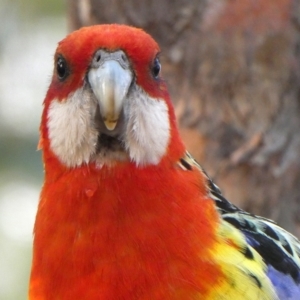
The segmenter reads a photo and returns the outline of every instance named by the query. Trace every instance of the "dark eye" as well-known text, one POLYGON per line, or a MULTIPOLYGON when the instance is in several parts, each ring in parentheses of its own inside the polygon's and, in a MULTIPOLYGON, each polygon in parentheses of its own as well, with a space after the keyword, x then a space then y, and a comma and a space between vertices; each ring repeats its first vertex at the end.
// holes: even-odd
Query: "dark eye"
POLYGON ((61 80, 65 79, 68 74, 67 65, 67 64, 64 58, 63 57, 59 57, 57 60, 56 66, 56 70, 59 78, 61 80))
POLYGON ((156 78, 157 78, 159 74, 161 69, 161 65, 159 59, 157 58, 155 58, 152 68, 152 73, 155 79, 156 78))

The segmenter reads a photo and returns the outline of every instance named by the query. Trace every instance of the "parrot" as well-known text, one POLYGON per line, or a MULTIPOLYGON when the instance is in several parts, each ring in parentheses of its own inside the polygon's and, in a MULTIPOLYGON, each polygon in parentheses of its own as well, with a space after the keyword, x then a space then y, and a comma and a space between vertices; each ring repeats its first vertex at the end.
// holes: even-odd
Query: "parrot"
POLYGON ((180 136, 173 105, 165 82, 161 74, 160 49, 156 41, 142 29, 120 24, 101 24, 81 28, 69 34, 58 44, 54 57, 54 71, 43 105, 38 148, 42 150, 44 167, 44 181, 40 196, 34 228, 33 253, 28 295, 29 300, 92 300, 96 299, 117 300, 154 300, 159 299, 192 300, 257 300, 293 300, 300 299, 300 244, 296 237, 268 219, 250 214, 234 205, 225 198, 219 188, 187 150, 180 136))

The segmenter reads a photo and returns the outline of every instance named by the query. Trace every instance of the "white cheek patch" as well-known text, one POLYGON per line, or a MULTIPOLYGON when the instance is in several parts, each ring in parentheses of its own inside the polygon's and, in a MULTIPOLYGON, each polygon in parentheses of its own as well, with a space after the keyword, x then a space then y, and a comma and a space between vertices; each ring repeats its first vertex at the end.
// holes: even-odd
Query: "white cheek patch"
POLYGON ((47 120, 50 144, 50 148, 63 164, 69 167, 75 167, 95 161, 99 167, 106 165, 112 165, 118 161, 123 161, 129 158, 133 162, 140 166, 149 165, 156 165, 166 153, 170 137, 170 126, 168 108, 164 100, 152 98, 143 91, 137 87, 126 100, 124 105, 125 123, 125 129, 122 135, 122 141, 126 151, 112 151, 105 149, 96 153, 98 137, 99 133, 93 122, 96 109, 96 102, 91 99, 91 95, 85 91, 83 87, 70 96, 64 101, 53 100, 48 111, 48 122, 47 120))
POLYGON ((62 163, 69 167, 73 167, 81 165, 83 163, 87 163, 91 160, 91 156, 95 155, 98 133, 93 124, 91 124, 92 116, 96 110, 96 105, 90 98, 89 94, 84 92, 84 88, 80 88, 63 102, 54 99, 50 105, 48 112, 48 123, 49 137, 51 150, 55 153, 62 163))
POLYGON ((170 135, 170 126, 168 108, 164 100, 152 98, 142 90, 137 88, 137 90, 132 93, 126 101, 125 109, 125 113, 128 123, 126 127, 125 138, 124 136, 126 150, 128 151, 131 160, 135 162, 138 165, 158 164, 159 162, 166 152, 169 143, 170 135))

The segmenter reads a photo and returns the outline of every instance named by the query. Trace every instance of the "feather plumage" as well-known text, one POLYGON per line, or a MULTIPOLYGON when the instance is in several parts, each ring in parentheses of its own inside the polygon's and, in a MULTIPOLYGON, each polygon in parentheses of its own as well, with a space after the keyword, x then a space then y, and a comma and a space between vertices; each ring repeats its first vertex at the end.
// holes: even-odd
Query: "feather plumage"
POLYGON ((251 215, 239 209, 225 199, 218 188, 186 151, 178 132, 174 112, 165 83, 159 75, 158 46, 152 38, 141 30, 122 25, 99 25, 81 29, 71 34, 59 43, 55 56, 55 67, 51 83, 45 99, 40 131, 41 135, 39 144, 42 149, 45 168, 45 180, 41 195, 34 231, 34 250, 30 284, 29 299, 165 299, 264 299, 294 299, 299 293, 299 241, 270 221, 251 215))

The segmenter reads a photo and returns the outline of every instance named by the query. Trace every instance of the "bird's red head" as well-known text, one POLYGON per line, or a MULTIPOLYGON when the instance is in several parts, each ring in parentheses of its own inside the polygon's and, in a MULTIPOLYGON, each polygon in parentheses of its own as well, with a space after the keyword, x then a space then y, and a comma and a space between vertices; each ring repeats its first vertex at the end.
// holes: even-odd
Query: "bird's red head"
POLYGON ((182 155, 184 148, 177 131, 174 112, 165 83, 160 75, 159 48, 156 42, 146 33, 140 29, 122 25, 99 25, 80 29, 72 33, 59 43, 54 57, 54 71, 52 79, 44 104, 44 110, 41 126, 41 138, 40 145, 44 152, 44 158, 47 171, 47 161, 65 168, 72 168, 92 164, 100 167, 104 165, 111 166, 121 162, 133 163, 137 166, 157 165, 164 160, 176 160, 182 155))

